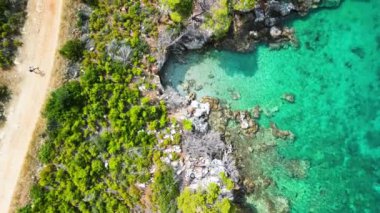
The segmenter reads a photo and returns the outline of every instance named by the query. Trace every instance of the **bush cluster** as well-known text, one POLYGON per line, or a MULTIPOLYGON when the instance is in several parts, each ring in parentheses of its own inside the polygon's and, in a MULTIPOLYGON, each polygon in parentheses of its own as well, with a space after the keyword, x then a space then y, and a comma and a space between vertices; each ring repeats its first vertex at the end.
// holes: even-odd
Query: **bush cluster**
POLYGON ((200 190, 194 191, 188 188, 184 189, 178 198, 178 207, 181 212, 186 213, 194 213, 198 212, 209 213, 229 213, 234 211, 234 207, 231 202, 228 198, 218 199, 221 193, 220 188, 217 184, 211 183, 205 191, 200 190))
POLYGON ((219 39, 225 36, 230 28, 231 23, 232 21, 232 17, 230 14, 228 0, 219 0, 217 4, 213 5, 210 12, 206 15, 206 20, 204 24, 203 23, 203 28, 207 29, 211 29, 214 33, 215 39, 219 39))
POLYGON ((65 44, 59 51, 60 54, 67 59, 74 62, 80 61, 83 56, 83 52, 85 48, 85 43, 81 41, 78 39, 74 39, 66 42, 65 44))
POLYGON ((6 120, 5 111, 5 107, 6 105, 9 101, 11 97, 11 93, 8 87, 4 85, 0 85, 0 124, 1 124, 6 120))
POLYGON ((256 1, 257 0, 234 0, 233 3, 233 7, 235 10, 244 11, 248 11, 254 9, 256 1))
POLYGON ((142 24, 151 18, 152 5, 147 2, 141 5, 139 1, 103 1, 96 6, 89 20, 91 38, 95 44, 94 51, 82 51, 82 43, 76 40, 69 41, 60 51, 62 55, 71 60, 79 60, 84 73, 78 81, 72 81, 53 92, 48 100, 44 113, 47 120, 47 138, 40 150, 38 155, 43 167, 40 172, 38 180, 30 192, 31 203, 19 211, 26 212, 132 212, 146 208, 159 209, 163 212, 172 212, 176 210, 175 198, 178 194, 178 186, 175 182, 173 171, 160 162, 159 156, 162 156, 157 137, 149 128, 159 131, 167 126, 169 122, 164 102, 154 102, 140 92, 139 87, 143 85, 149 90, 155 88, 144 76, 143 70, 147 68, 154 59, 149 53, 149 49, 142 37, 142 24), (107 45, 114 40, 124 43, 133 49, 127 64, 112 60, 107 51, 107 45), (149 170, 156 164, 157 171, 152 174, 149 170), (142 201, 144 197, 151 197, 149 202, 142 201), (142 63, 143 58, 149 58, 148 62, 142 63), (124 12, 120 12, 120 8, 128 8, 124 12), (151 196, 147 196, 149 190, 152 190, 151 196))
POLYGON ((193 1, 194 0, 162 0, 162 2, 163 4, 168 6, 171 12, 170 13, 170 17, 173 21, 178 23, 183 21, 184 19, 190 15, 192 11, 193 1))
POLYGON ((4 69, 10 68, 13 64, 14 57, 17 49, 22 43, 17 37, 20 33, 20 29, 24 22, 26 14, 24 10, 25 10, 26 6, 26 1, 22 0, 16 1, 0 0, 0 67, 4 69))

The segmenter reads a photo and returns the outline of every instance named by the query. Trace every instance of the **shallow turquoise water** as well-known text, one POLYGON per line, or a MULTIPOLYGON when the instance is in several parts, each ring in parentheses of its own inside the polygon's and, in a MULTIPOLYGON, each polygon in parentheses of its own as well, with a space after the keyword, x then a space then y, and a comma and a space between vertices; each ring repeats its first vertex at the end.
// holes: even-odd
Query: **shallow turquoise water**
POLYGON ((170 60, 163 81, 183 92, 181 83, 192 79, 204 88, 197 92, 198 96, 211 95, 223 99, 235 109, 250 109, 257 104, 273 117, 263 117, 259 122, 264 126, 268 126, 268 120, 274 121, 282 129, 289 129, 298 137, 294 143, 279 143, 278 154, 285 160, 299 159, 309 161, 310 167, 306 178, 295 178, 290 176, 282 166, 276 165, 268 166, 267 174, 276 181, 276 193, 290 199, 293 212, 380 212, 380 0, 346 0, 337 10, 320 10, 305 18, 290 23, 296 30, 300 43, 300 47, 275 50, 262 46, 252 53, 242 54, 212 50, 205 53, 192 53, 186 56, 187 65, 170 60), (296 98, 296 104, 285 103, 281 98, 284 93, 294 93, 296 98), (233 100, 232 96, 240 96, 240 100, 233 100))

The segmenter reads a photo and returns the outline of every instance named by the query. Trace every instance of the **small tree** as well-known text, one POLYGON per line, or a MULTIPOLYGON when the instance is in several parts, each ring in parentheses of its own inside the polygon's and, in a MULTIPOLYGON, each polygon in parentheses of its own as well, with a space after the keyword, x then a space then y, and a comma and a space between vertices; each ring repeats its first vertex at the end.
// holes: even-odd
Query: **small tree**
POLYGON ((75 40, 70 40, 66 42, 64 46, 59 50, 59 53, 64 57, 70 60, 75 62, 80 61, 83 56, 83 52, 85 48, 85 46, 84 42, 83 42, 78 39, 73 39, 75 40))
POLYGON ((0 123, 5 121, 6 120, 5 113, 5 106, 8 102, 10 100, 11 94, 11 93, 7 86, 3 85, 0 85, 0 123))

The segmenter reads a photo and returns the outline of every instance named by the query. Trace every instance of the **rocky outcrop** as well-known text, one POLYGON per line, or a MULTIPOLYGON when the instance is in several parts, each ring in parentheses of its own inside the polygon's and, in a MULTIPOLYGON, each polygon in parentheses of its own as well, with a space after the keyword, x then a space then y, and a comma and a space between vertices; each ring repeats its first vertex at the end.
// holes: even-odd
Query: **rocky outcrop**
POLYGON ((166 48, 169 48, 177 55, 187 50, 202 49, 206 44, 213 43, 219 47, 237 51, 248 51, 253 49, 256 43, 262 42, 271 44, 272 43, 282 44, 289 41, 296 46, 297 42, 293 30, 283 26, 283 22, 292 14, 298 14, 302 16, 308 14, 310 10, 320 7, 336 7, 340 5, 340 0, 307 0, 295 1, 267 0, 257 1, 255 6, 248 9, 244 8, 240 9, 235 8, 229 13, 231 14, 229 18, 232 22, 229 34, 221 40, 215 40, 215 31, 210 27, 205 27, 204 23, 206 22, 208 17, 213 14, 213 8, 218 5, 218 1, 212 0, 195 0, 193 12, 186 22, 185 28, 175 39, 171 39, 169 43, 166 44, 166 48))
POLYGON ((209 112, 210 114, 210 105, 207 103, 199 103, 198 101, 194 100, 193 99, 187 109, 188 114, 187 115, 192 122, 195 131, 202 133, 206 133, 208 130, 208 123, 207 123, 209 112))
POLYGON ((230 35, 221 43, 221 47, 238 51, 248 51, 253 49, 256 43, 262 42, 269 43, 281 43, 287 41, 293 41, 295 38, 291 30, 284 30, 287 29, 281 25, 285 17, 289 15, 293 12, 297 12, 297 6, 291 2, 275 1, 266 1, 261 3, 257 3, 255 8, 250 11, 236 11, 233 17, 233 26, 230 35))
POLYGON ((209 40, 212 34, 212 32, 201 29, 198 29, 201 27, 197 26, 196 21, 192 21, 194 23, 187 28, 174 46, 174 48, 180 49, 193 50, 200 49, 204 47, 205 45, 209 40))
POLYGON ((240 177, 235 165, 235 161, 232 155, 232 147, 226 144, 222 139, 221 134, 213 131, 203 135, 187 132, 183 137, 183 147, 185 158, 184 162, 186 170, 184 178, 186 185, 197 185, 206 186, 209 184, 202 184, 211 179, 217 180, 221 172, 228 174, 231 179, 236 183, 239 182, 240 177))
MULTIPOLYGON (((217 183, 221 188, 221 194, 222 198, 233 199, 233 191, 239 188, 240 175, 237 167, 231 144, 226 143, 222 133, 209 128, 209 119, 212 112, 221 109, 218 100, 208 97, 203 98, 201 102, 195 100, 196 93, 189 94, 187 98, 181 96, 171 88, 169 86, 160 97, 166 101, 169 112, 169 116, 173 117, 178 120, 191 120, 193 125, 193 131, 179 132, 182 134, 181 147, 173 146, 163 151, 169 155, 162 161, 172 166, 176 172, 177 176, 181 179, 182 187, 186 186, 195 190, 200 189, 206 189, 210 183, 217 183), (235 189, 227 189, 221 177, 221 172, 227 175, 235 184, 235 189), (179 162, 173 159, 170 153, 178 153, 181 152, 181 158, 179 162)), ((169 137, 174 137, 175 132, 169 137)))
POLYGON ((249 136, 253 136, 259 130, 259 126, 254 119, 251 118, 250 114, 246 111, 235 112, 235 115, 234 115, 236 119, 240 124, 240 128, 243 130, 244 134, 248 135, 249 136))

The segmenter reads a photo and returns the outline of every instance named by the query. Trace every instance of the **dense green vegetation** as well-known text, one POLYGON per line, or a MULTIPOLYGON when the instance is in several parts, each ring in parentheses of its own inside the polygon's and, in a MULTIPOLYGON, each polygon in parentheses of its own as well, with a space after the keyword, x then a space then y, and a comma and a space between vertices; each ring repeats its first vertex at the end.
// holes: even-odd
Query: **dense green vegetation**
POLYGON ((154 60, 149 54, 149 49, 142 37, 141 26, 150 19, 152 7, 147 1, 142 5, 136 1, 117 1, 113 3, 99 3, 90 18, 91 37, 96 43, 95 51, 76 51, 77 42, 68 43, 60 52, 69 59, 79 60, 82 53, 81 69, 85 71, 79 81, 71 81, 52 93, 45 108, 44 115, 47 119, 46 140, 39 152, 39 158, 43 165, 38 179, 31 192, 32 203, 19 211, 30 212, 123 212, 139 211, 144 208, 159 209, 163 212, 175 212, 178 187, 174 180, 173 171, 161 162, 162 148, 173 143, 179 143, 180 135, 174 137, 174 141, 166 139, 165 144, 158 146, 158 136, 148 130, 164 131, 169 122, 164 103, 151 100, 138 89, 143 84, 148 91, 156 87, 149 83, 143 72, 154 60), (123 41, 133 49, 127 65, 112 61, 106 47, 113 40, 123 41), (157 172, 149 172, 154 164, 157 172), (124 12, 119 12, 121 7, 129 8, 124 12), (142 63, 143 58, 149 58, 148 62, 142 63), (143 200, 148 197, 150 201, 143 200))
POLYGON ((17 48, 20 44, 21 46, 22 42, 16 38, 20 33, 20 29, 24 23, 25 15, 26 15, 24 11, 26 6, 26 1, 22 0, 14 1, 4 0, 0 0, 0 68, 6 69, 13 65, 13 62, 17 48))
POLYGON ((256 1, 254 0, 233 0, 233 8, 236 10, 244 11, 248 11, 254 9, 256 1))
POLYGON ((188 188, 184 189, 178 198, 178 208, 184 213, 196 213, 200 212, 205 213, 228 213, 233 212, 234 208, 231 202, 226 198, 219 200, 218 198, 221 192, 219 187, 216 183, 211 183, 208 187, 206 191, 198 190, 196 192, 192 191, 188 188))
POLYGON ((162 0, 162 2, 163 4, 168 6, 170 10, 170 17, 173 21, 178 23, 181 22, 190 15, 192 11, 193 1, 194 0, 162 0))
POLYGON ((157 209, 161 212, 170 213, 175 213, 177 209, 176 204, 176 199, 179 194, 179 188, 178 184, 174 178, 174 173, 172 169, 166 166, 161 168, 155 172, 153 181, 152 186, 152 193, 153 191, 152 200, 153 202, 157 203, 158 207, 157 209))
POLYGON ((225 36, 229 29, 232 21, 232 17, 229 13, 229 7, 228 0, 221 0, 212 7, 210 12, 208 13, 206 17, 206 21, 203 25, 203 28, 207 29, 211 29, 214 33, 216 39, 218 39, 224 36, 225 36))
POLYGON ((61 55, 67 59, 75 62, 80 60, 83 56, 83 52, 85 48, 85 43, 84 43, 78 39, 73 39, 75 40, 71 40, 67 41, 65 45, 59 51, 61 55))
POLYGON ((8 87, 4 85, 0 85, 0 124, 2 124, 6 119, 4 112, 5 114, 5 106, 8 102, 10 100, 11 94, 11 93, 8 87))

